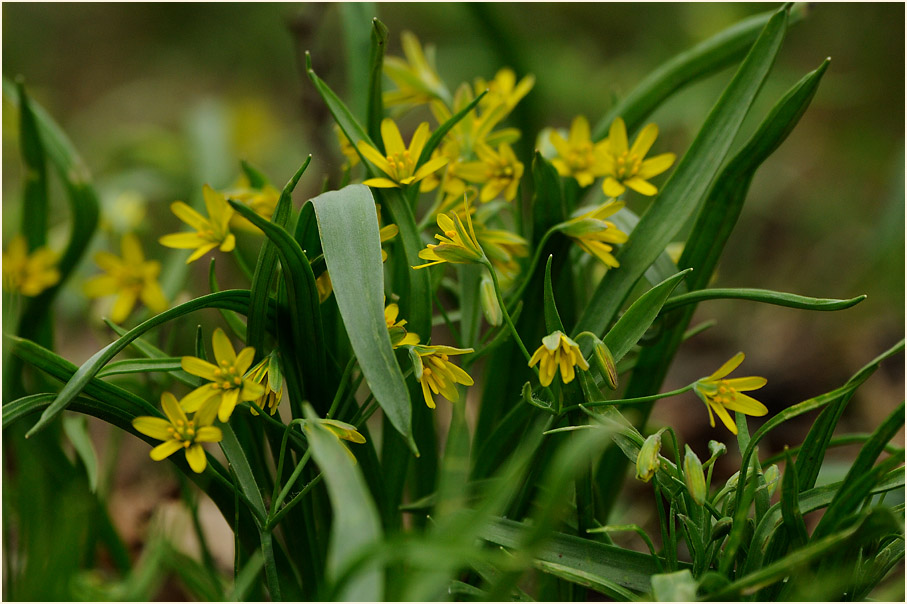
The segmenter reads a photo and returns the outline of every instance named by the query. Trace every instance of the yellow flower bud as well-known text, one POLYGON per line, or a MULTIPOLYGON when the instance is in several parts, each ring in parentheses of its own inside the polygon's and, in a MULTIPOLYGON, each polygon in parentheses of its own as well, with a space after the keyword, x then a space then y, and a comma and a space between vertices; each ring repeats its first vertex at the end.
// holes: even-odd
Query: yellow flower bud
POLYGON ((503 318, 502 310, 499 304, 491 278, 486 274, 482 279, 480 287, 480 298, 483 312, 489 324, 493 326, 498 326, 502 324, 503 318))
POLYGON ((700 505, 704 504, 708 494, 701 462, 696 454, 692 451, 688 445, 685 445, 685 453, 683 462, 684 478, 689 492, 695 502, 700 505))
POLYGON ((659 431, 646 439, 638 455, 636 465, 637 469, 636 478, 644 482, 649 482, 660 466, 659 453, 661 445, 661 432, 659 431))
POLYGON ((616 364, 612 354, 606 344, 600 340, 596 340, 593 347, 593 361, 604 379, 608 385, 612 390, 616 390, 618 386, 618 376, 616 364))

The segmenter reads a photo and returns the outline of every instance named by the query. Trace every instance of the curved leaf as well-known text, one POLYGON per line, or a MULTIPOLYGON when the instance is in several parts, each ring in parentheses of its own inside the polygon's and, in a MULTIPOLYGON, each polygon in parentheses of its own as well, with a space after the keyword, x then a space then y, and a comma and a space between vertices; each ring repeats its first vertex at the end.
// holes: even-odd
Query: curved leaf
POLYGON ((720 299, 735 299, 752 301, 792 308, 819 311, 832 311, 850 308, 865 300, 866 296, 862 295, 849 299, 837 299, 815 298, 770 290, 750 288, 714 288, 693 291, 675 296, 667 300, 663 307, 663 313, 688 304, 696 304, 702 301, 720 299))
POLYGON ((326 263, 333 283, 334 294, 352 346, 364 375, 376 400, 394 426, 406 439, 414 453, 418 453, 412 434, 410 397, 401 371, 396 361, 384 317, 384 273, 381 261, 380 239, 374 200, 368 187, 361 185, 351 185, 339 191, 327 192, 311 200, 316 213, 326 263))

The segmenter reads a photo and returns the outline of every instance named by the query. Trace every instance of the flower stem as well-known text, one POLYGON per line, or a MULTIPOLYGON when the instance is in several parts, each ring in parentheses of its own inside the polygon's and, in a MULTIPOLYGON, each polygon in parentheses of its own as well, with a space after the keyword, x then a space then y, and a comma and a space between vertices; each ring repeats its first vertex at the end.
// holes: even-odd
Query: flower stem
POLYGON ((498 279, 495 271, 490 261, 485 258, 483 264, 489 271, 491 275, 496 296, 506 322, 515 340, 526 358, 527 362, 531 361, 531 356, 521 339, 512 321, 510 313, 503 299, 498 279))
POLYGON ((234 248, 232 256, 235 258, 237 264, 246 277, 251 281, 253 278, 253 273, 241 253, 238 247, 234 248))
MULTIPOLYGON (((548 240, 556 230, 553 226, 545 232, 541 239, 527 268, 523 281, 519 287, 511 297, 514 302, 518 302, 521 298, 531 279, 541 256, 543 250, 548 240)), ((503 308, 505 308, 501 302, 503 308)))
MULTIPOLYGON (((647 396, 624 399, 618 399, 586 402, 582 405, 587 408, 615 405, 634 404, 652 402, 661 399, 679 395, 687 392, 691 390, 694 385, 690 384, 682 388, 668 392, 647 396)), ((568 407, 562 411, 567 412, 579 407, 579 405, 568 407)))

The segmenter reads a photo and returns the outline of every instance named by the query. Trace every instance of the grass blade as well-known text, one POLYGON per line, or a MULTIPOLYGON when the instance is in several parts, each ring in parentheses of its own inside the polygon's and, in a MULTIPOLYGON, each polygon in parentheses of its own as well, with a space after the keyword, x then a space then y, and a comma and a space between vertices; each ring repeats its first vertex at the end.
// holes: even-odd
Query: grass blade
POLYGON ((675 296, 666 301, 663 308, 663 312, 667 312, 689 304, 697 304, 705 300, 726 299, 732 299, 752 301, 797 309, 821 311, 835 311, 850 308, 866 299, 865 294, 851 299, 838 299, 816 298, 770 290, 750 288, 713 288, 693 291, 675 296))

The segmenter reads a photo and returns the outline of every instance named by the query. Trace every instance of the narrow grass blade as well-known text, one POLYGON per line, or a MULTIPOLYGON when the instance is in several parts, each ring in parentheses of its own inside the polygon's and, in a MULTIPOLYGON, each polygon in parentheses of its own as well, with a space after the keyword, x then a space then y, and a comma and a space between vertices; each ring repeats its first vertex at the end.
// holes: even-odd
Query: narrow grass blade
MULTIPOLYGON (((321 317, 320 303, 314 276, 308 260, 299 245, 284 228, 272 222, 267 222, 248 207, 230 200, 231 204, 237 212, 263 231, 274 245, 283 267, 282 276, 286 284, 289 306, 290 334, 289 345, 280 344, 282 349, 291 350, 296 363, 290 363, 288 372, 293 369, 301 376, 307 397, 321 407, 327 408, 331 400, 327 383, 326 345, 321 317)), ((263 356, 263 352, 256 351, 257 355, 263 356)))
POLYGON ((205 308, 225 308, 241 312, 245 310, 249 292, 245 290, 229 290, 203 296, 172 308, 149 319, 131 330, 125 335, 97 352, 80 367, 60 392, 55 400, 43 413, 40 419, 25 436, 27 437, 43 429, 64 410, 72 399, 79 394, 96 375, 100 369, 110 361, 136 338, 151 329, 178 317, 205 308))
POLYGON ((789 7, 785 7, 772 16, 736 74, 710 113, 698 135, 659 195, 655 199, 617 255, 621 265, 619 269, 608 272, 595 290, 591 301, 580 318, 577 329, 601 333, 612 320, 637 281, 661 253, 674 235, 699 206, 728 151, 755 97, 772 67, 785 33, 789 7))
MULTIPOLYGON (((175 359, 175 357, 171 357, 166 353, 142 338, 136 338, 131 342, 131 346, 148 360, 166 360, 162 362, 175 359)), ((194 389, 198 384, 198 378, 189 374, 182 370, 180 364, 179 370, 169 371, 170 375, 180 382, 194 389)), ((126 334, 129 330, 119 326, 108 319, 104 319, 104 321, 118 337, 126 334)), ((108 371, 110 367, 121 363, 116 361, 110 363, 98 373, 98 377, 113 374, 108 371)), ((132 361, 138 362, 140 360, 134 359, 132 361)), ((125 363, 122 367, 128 367, 125 363)))
MULTIPOLYGON (((724 30, 684 52, 675 56, 655 70, 632 91, 602 117, 593 129, 593 140, 597 141, 606 137, 611 123, 618 117, 623 117, 629 131, 636 130, 649 115, 664 101, 687 85, 723 69, 743 57, 774 12, 772 11, 750 17, 724 30)), ((807 11, 805 4, 798 4, 790 11, 789 26, 802 19, 807 11)))
POLYGON ((798 309, 821 311, 832 311, 848 309, 864 301, 867 296, 863 295, 848 299, 815 298, 770 290, 750 288, 713 288, 698 290, 675 296, 666 301, 663 308, 664 313, 689 304, 697 304, 705 300, 728 299, 745 300, 798 309))
MULTIPOLYGON (((376 18, 372 18, 371 23, 370 42, 368 56, 367 77, 368 83, 365 115, 369 134, 375 140, 380 139, 380 126, 384 113, 382 84, 383 72, 383 60, 386 50, 388 31, 387 27, 376 18)), ((366 80, 365 76, 350 80, 350 90, 356 90, 361 88, 360 83, 366 80)), ((375 12, 374 5, 365 5, 365 11, 375 12)), ((352 4, 343 4, 345 8, 352 4)), ((365 56, 364 52, 358 56, 365 56)))
POLYGON ((374 200, 367 186, 351 185, 339 191, 325 193, 312 200, 317 217, 324 255, 334 288, 334 294, 356 357, 375 398, 398 432, 406 439, 414 453, 418 453, 412 434, 411 402, 403 376, 394 356, 384 317, 384 271, 381 263, 380 238, 374 200))
POLYGON ((800 509, 799 498, 800 489, 796 465, 788 453, 786 460, 781 492, 781 512, 786 534, 794 548, 804 545, 809 539, 805 523, 800 509))
POLYGON ((476 98, 442 124, 431 135, 427 141, 421 153, 417 163, 417 167, 422 165, 430 159, 431 155, 451 129, 458 123, 471 111, 475 108, 488 91, 486 90, 476 96, 476 98))
MULTIPOLYGON (((382 538, 379 516, 362 475, 339 439, 318 423, 318 418, 309 406, 304 411, 307 421, 304 428, 314 459, 322 471, 331 501, 333 518, 327 564, 328 573, 330 580, 336 580, 341 569, 355 559, 362 550, 376 545, 382 538)), ((352 576, 341 586, 335 586, 337 600, 348 601, 379 601, 383 599, 384 585, 382 569, 368 566, 352 576)))
MULTIPOLYGON (((338 4, 346 69, 347 89, 352 98, 351 105, 359 116, 364 119, 373 100, 372 79, 374 64, 376 19, 373 18, 376 12, 375 4, 364 2, 338 4), (368 87, 363 86, 368 81, 368 87)), ((381 60, 383 56, 384 41, 382 41, 378 61, 378 88, 380 96, 381 60)), ((379 104, 379 117, 382 110, 379 104)), ((386 40, 386 28, 383 36, 386 40)), ((370 123, 367 118, 365 123, 370 123)))
POLYGON ((40 136, 36 119, 21 79, 16 82, 19 102, 19 114, 21 155, 25 166, 24 175, 24 188, 22 220, 22 232, 26 239, 29 251, 45 245, 46 241, 48 216, 47 173, 45 152, 40 136))
MULTIPOLYGON (((256 350, 256 360, 260 360, 264 354, 265 333, 268 326, 273 324, 266 321, 272 283, 274 279, 277 263, 277 250, 269 238, 261 247, 252 281, 250 301, 248 310, 247 337, 246 343, 256 350)), ((271 219, 271 223, 276 226, 283 227, 288 225, 292 208, 292 192, 311 161, 311 154, 286 185, 281 194, 271 219)))

